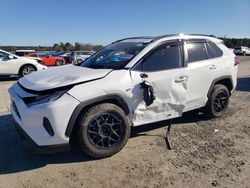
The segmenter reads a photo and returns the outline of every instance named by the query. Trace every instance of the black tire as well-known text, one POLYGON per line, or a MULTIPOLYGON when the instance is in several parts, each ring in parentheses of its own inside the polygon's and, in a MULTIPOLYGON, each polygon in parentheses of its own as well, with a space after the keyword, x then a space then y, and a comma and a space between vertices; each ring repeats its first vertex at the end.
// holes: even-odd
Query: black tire
POLYGON ((26 65, 22 67, 19 72, 19 75, 23 77, 24 76, 36 71, 36 70, 35 66, 31 65, 26 65))
POLYGON ((61 66, 63 64, 62 60, 56 60, 55 65, 57 66, 61 66))
POLYGON ((243 52, 243 56, 246 56, 246 52, 243 52))
POLYGON ((220 117, 224 114, 228 107, 229 101, 229 92, 226 86, 225 86, 221 84, 216 84, 218 85, 215 85, 210 95, 207 103, 205 107, 204 108, 204 115, 205 115, 211 118, 216 118, 220 117))
POLYGON ((131 126, 130 122, 128 118, 122 109, 118 106, 114 104, 108 103, 99 104, 94 106, 90 108, 85 112, 80 115, 78 122, 78 141, 83 151, 89 155, 95 158, 104 158, 109 157, 119 152, 125 145, 127 141, 130 136, 131 126))

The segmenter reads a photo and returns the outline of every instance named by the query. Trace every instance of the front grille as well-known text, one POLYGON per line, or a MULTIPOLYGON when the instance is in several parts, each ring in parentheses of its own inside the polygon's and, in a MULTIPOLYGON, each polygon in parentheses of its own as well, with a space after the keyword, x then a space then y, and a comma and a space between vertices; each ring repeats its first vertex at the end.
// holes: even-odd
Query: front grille
POLYGON ((15 112, 20 119, 21 119, 21 117, 17 107, 14 101, 12 101, 12 105, 15 112))

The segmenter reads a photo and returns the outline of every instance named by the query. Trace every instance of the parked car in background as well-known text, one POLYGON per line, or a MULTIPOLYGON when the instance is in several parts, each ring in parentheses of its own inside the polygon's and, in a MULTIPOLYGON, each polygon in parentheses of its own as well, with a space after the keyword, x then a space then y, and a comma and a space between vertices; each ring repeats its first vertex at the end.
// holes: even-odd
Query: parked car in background
POLYGON ((185 112, 201 108, 205 116, 214 117, 221 117, 226 111, 229 103, 229 99, 236 86, 239 59, 224 45, 222 40, 208 36, 196 35, 185 35, 168 35, 156 37, 137 37, 120 40, 109 45, 90 57, 80 64, 57 67, 29 75, 21 79, 8 90, 12 101, 11 112, 18 131, 27 137, 39 152, 56 152, 68 150, 71 139, 77 139, 81 149, 91 156, 97 158, 109 157, 120 151, 125 145, 130 136, 131 127, 142 125, 179 117, 185 112))
POLYGON ((250 48, 245 46, 242 46, 234 48, 234 52, 233 50, 234 54, 239 55, 244 55, 242 56, 250 55, 250 48))
POLYGON ((81 63, 81 62, 95 53, 95 51, 75 51, 71 53, 72 61, 73 59, 73 64, 77 64, 81 63))
POLYGON ((62 53, 58 56, 64 58, 67 64, 71 64, 73 60, 71 54, 71 52, 64 52, 62 53))
POLYGON ((20 57, 18 56, 2 50, 0 50, 0 75, 17 75, 24 76, 36 71, 42 70, 47 68, 47 67, 41 64, 37 60, 24 57, 20 57))
POLYGON ((54 57, 48 54, 49 53, 44 53, 44 52, 42 53, 33 53, 25 55, 26 57, 30 57, 41 58, 43 62, 44 65, 49 66, 56 66, 54 65, 59 66, 65 64, 66 64, 66 62, 64 58, 60 57, 54 57))
POLYGON ((16 49, 15 54, 19 56, 24 56, 31 53, 35 53, 35 50, 17 50, 16 49))

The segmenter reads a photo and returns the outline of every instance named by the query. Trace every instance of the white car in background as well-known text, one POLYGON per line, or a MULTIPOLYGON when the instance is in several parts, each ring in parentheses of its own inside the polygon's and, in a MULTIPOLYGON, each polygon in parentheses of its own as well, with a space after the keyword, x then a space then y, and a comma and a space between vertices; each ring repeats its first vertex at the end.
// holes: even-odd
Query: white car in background
POLYGON ((31 53, 35 53, 37 51, 33 50, 17 50, 16 49, 15 54, 19 56, 24 56, 31 53))
POLYGON ((72 61, 73 59, 73 64, 78 64, 80 63, 95 53, 95 51, 75 51, 71 53, 72 61))
POLYGON ((0 50, 0 76, 5 75, 17 75, 24 76, 36 71, 42 70, 47 68, 47 67, 39 63, 41 61, 24 57, 20 57, 18 56, 2 50, 0 50))
POLYGON ((239 46, 241 47, 236 47, 233 52, 235 53, 233 54, 240 55, 244 55, 242 56, 250 55, 250 48, 249 48, 245 46, 239 46))

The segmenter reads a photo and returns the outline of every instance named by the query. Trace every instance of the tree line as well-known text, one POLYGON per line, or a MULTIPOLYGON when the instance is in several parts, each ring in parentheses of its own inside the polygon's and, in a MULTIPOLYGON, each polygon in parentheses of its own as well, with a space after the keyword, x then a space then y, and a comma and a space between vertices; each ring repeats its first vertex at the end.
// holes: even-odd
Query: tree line
MULTIPOLYGON (((24 50, 26 49, 40 51, 56 51, 58 52, 63 51, 67 52, 71 51, 90 50, 98 51, 99 50, 104 47, 101 45, 95 45, 88 43, 81 43, 77 42, 73 44, 66 42, 67 43, 59 42, 61 43, 56 43, 52 46, 0 46, 0 49, 6 50, 7 51, 24 50)), ((230 48, 234 48, 240 46, 245 46, 250 47, 250 39, 248 38, 235 38, 217 37, 222 40, 223 40, 226 46, 230 48)), ((213 35, 209 35, 214 37, 216 37, 213 35)))
POLYGON ((225 45, 229 48, 233 48, 241 46, 245 46, 250 47, 250 39, 248 38, 243 38, 239 39, 235 38, 231 38, 219 37, 220 39, 224 41, 225 45))
POLYGON ((95 45, 88 43, 81 43, 77 42, 74 44, 67 42, 66 43, 60 42, 61 43, 56 43, 52 46, 0 46, 0 49, 7 51, 13 52, 16 50, 28 50, 45 51, 53 51, 62 52, 60 51, 68 52, 73 51, 88 50, 99 51, 99 50, 104 47, 101 45, 95 45))

